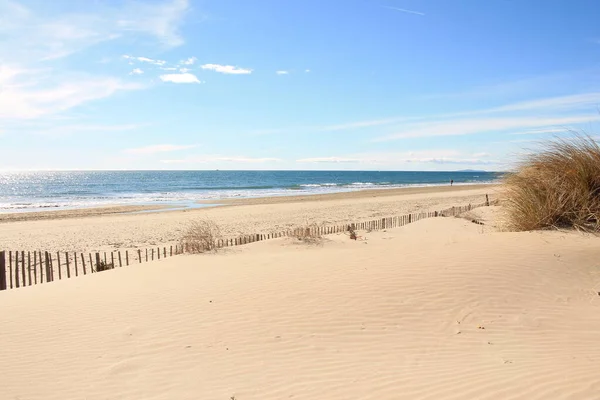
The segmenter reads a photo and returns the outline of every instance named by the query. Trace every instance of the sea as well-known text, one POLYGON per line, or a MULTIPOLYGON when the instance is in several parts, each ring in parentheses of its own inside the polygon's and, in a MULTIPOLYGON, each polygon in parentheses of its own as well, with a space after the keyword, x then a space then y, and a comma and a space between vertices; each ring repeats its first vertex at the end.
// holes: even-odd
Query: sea
POLYGON ((214 171, 78 171, 0 172, 0 213, 23 212, 94 207, 112 205, 171 205, 184 207, 198 207, 198 201, 209 201, 215 203, 222 199, 319 194, 362 190, 449 185, 451 179, 457 185, 469 185, 497 182, 503 173, 470 171, 450 172, 366 171, 214 171))

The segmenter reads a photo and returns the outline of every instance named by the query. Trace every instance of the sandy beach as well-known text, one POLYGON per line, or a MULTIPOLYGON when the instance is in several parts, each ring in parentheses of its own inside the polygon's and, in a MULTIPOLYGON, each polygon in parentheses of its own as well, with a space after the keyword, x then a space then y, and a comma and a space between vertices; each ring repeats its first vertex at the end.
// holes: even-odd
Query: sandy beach
MULTIPOLYGON (((595 399, 600 391, 600 346, 600 302, 599 237, 572 232, 497 232, 493 226, 498 207, 477 211, 489 224, 476 225, 463 218, 433 218, 395 229, 361 234, 360 240, 351 242, 345 234, 331 235, 310 245, 287 237, 202 255, 174 257, 166 260, 0 293, 0 343, 1 399, 209 399, 264 400, 288 398, 309 399, 595 399)), ((252 210, 242 206, 210 211, 223 213, 252 210)), ((410 200, 430 206, 434 200, 410 200)), ((402 207, 397 199, 388 206, 402 207)), ((339 208, 337 200, 327 210, 339 208)))
POLYGON ((499 185, 467 185, 383 190, 369 190, 321 195, 239 199, 219 202, 220 206, 187 210, 135 213, 149 207, 125 207, 34 213, 0 214, 0 242, 5 250, 39 250, 93 252, 145 248, 160 245, 168 246, 176 243, 191 221, 200 219, 214 221, 220 228, 223 235, 231 237, 246 234, 275 232, 311 224, 338 224, 405 214, 412 212, 432 211, 460 205, 483 202, 487 193, 492 199, 498 196, 499 185))

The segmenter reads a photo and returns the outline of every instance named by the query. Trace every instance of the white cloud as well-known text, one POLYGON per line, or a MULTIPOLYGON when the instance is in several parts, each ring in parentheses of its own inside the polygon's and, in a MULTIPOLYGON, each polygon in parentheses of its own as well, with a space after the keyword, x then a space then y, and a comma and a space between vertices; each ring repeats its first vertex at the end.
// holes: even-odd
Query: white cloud
POLYGON ((362 167, 369 166, 381 168, 400 168, 407 165, 425 165, 429 164, 436 165, 448 164, 453 166, 458 165, 471 166, 478 165, 483 166, 498 165, 499 161, 491 159, 489 153, 477 153, 470 156, 462 154, 459 150, 427 150, 400 152, 361 153, 338 156, 307 158, 295 160, 298 163, 311 163, 320 164, 325 163, 342 164, 347 163, 352 164, 361 163, 362 167))
POLYGON ((278 158, 266 158, 244 157, 237 156, 233 157, 221 156, 206 156, 204 157, 200 157, 181 159, 171 159, 161 160, 161 163, 170 164, 186 164, 209 163, 219 162, 244 163, 260 163, 277 162, 281 162, 282 160, 278 158))
POLYGON ((140 62, 152 64, 153 65, 162 66, 166 64, 166 61, 162 60, 153 59, 145 57, 136 57, 128 55, 124 55, 123 58, 130 60, 136 60, 140 62))
POLYGON ((197 58, 195 57, 191 57, 189 58, 181 61, 180 64, 185 65, 193 65, 197 60, 197 58))
POLYGON ((229 65, 209 64, 205 64, 200 67, 205 70, 210 70, 221 73, 228 74, 251 74, 253 70, 249 69, 240 68, 238 67, 229 65))
POLYGON ((289 73, 289 71, 283 70, 280 70, 276 71, 276 74, 279 75, 288 75, 289 73))
POLYGON ((422 16, 425 16, 425 13, 420 12, 406 9, 395 7, 387 6, 383 6, 381 7, 385 8, 401 12, 406 13, 414 14, 422 16))
POLYGON ((563 133, 569 130, 566 128, 544 128, 542 129, 538 129, 528 130, 521 132, 514 132, 510 134, 517 135, 538 134, 549 133, 563 133))
POLYGON ((305 72, 305 73, 309 73, 312 71, 310 69, 306 69, 305 72))
POLYGON ((159 69, 163 70, 168 71, 176 71, 179 69, 176 67, 162 67, 159 69))
POLYGON ((174 47, 182 45, 184 41, 179 32, 179 28, 182 23, 185 16, 189 9, 189 0, 169 0, 171 1, 151 2, 130 2, 116 20, 117 28, 122 31, 130 31, 152 35, 159 39, 162 44, 169 47, 174 47))
MULTIPOLYGON (((81 11, 75 12, 65 11, 61 8, 46 8, 44 13, 33 7, 29 8, 8 0, 0 0, 0 37, 2 41, 0 48, 0 116, 4 125, 9 120, 38 118, 63 112, 91 101, 108 97, 118 92, 143 88, 140 84, 127 83, 116 78, 71 70, 63 63, 59 65, 52 61, 84 50, 103 42, 125 39, 129 41, 137 39, 141 36, 150 37, 167 46, 181 45, 182 40, 177 33, 188 7, 188 0, 158 0, 151 3, 138 1, 120 2, 116 5, 109 5, 105 2, 96 2, 92 12, 81 11)), ((138 56, 135 61, 162 65, 160 61, 138 56)))
POLYGON ((112 6, 102 2, 96 2, 92 12, 53 12, 48 9, 46 13, 37 12, 36 8, 27 8, 9 0, 1 0, 0 5, 0 35, 3 39, 0 49, 0 61, 16 64, 61 58, 103 42, 115 40, 125 37, 136 37, 141 35, 153 37, 165 46, 172 47, 183 44, 183 40, 179 34, 179 28, 189 7, 188 0, 161 0, 149 3, 140 1, 123 2, 121 6, 112 6))
POLYGON ((186 68, 181 68, 180 67, 179 72, 183 73, 187 73, 192 70, 189 70, 191 69, 186 68))
POLYGON ((166 74, 159 77, 163 82, 180 83, 196 83, 198 84, 203 83, 194 75, 190 73, 182 73, 178 74, 166 74))
POLYGON ((581 115, 562 117, 488 117, 464 119, 458 119, 442 120, 410 124, 396 133, 375 139, 375 141, 385 141, 409 138, 414 138, 465 135, 490 132, 500 132, 510 130, 520 130, 528 128, 544 127, 560 125, 574 124, 600 120, 600 115, 596 114, 590 114, 586 115, 581 115))
POLYGON ((131 124, 109 125, 99 124, 101 125, 71 124, 65 124, 54 122, 53 127, 47 127, 46 125, 29 127, 21 122, 18 130, 23 131, 23 130, 30 131, 36 135, 53 136, 65 136, 87 132, 94 132, 103 133, 128 131, 140 129, 149 125, 145 124, 131 124))
POLYGON ((133 69, 130 73, 130 75, 140 75, 144 73, 144 71, 139 68, 137 68, 133 69))
POLYGON ((295 162, 302 163, 359 163, 368 161, 368 160, 352 158, 334 157, 319 157, 315 158, 309 158, 299 159, 295 162))
POLYGON ((115 78, 84 75, 73 75, 65 77, 59 74, 50 76, 40 74, 36 71, 21 70, 21 71, 12 70, 10 78, 5 72, 3 79, 0 95, 0 119, 29 119, 62 112, 87 102, 112 96, 115 92, 139 89, 143 87, 139 84, 127 83, 115 78))
POLYGON ((159 153, 170 152, 184 150, 194 148, 198 145, 184 145, 162 144, 154 145, 136 148, 127 149, 122 152, 129 154, 144 155, 149 155, 159 153))

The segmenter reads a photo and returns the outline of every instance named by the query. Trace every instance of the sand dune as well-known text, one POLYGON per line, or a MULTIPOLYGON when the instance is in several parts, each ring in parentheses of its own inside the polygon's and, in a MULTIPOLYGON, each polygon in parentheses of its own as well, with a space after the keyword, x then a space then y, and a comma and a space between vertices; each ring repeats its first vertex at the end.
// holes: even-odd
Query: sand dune
POLYGON ((504 233, 457 218, 437 218, 385 232, 364 233, 356 243, 343 235, 328 236, 322 243, 308 245, 286 239, 258 243, 213 255, 184 256, 54 283, 0 293, 0 370, 2 399, 281 399, 595 399, 600 397, 600 295, 600 238, 562 232, 504 233))

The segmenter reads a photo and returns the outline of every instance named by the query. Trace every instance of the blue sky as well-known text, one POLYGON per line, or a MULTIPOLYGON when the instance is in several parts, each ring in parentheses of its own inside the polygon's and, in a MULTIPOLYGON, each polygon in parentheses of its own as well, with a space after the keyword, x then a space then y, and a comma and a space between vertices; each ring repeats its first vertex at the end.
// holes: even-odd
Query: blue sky
POLYGON ((355 170, 452 170, 470 168, 493 170, 507 169, 518 154, 539 140, 563 134, 566 129, 582 129, 593 135, 600 130, 600 3, 595 0, 530 0, 526 1, 436 0, 151 0, 138 1, 0 0, 0 169, 246 169, 355 170))

